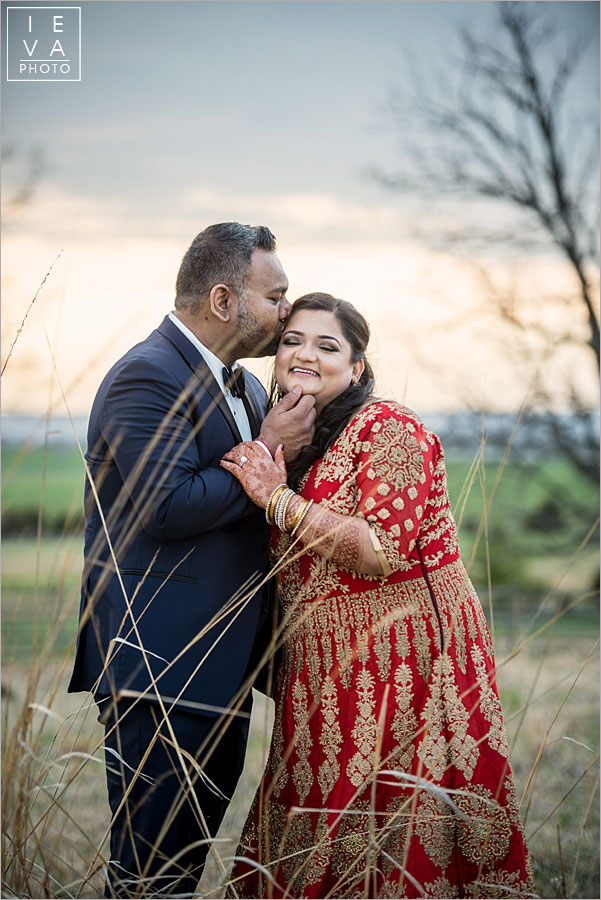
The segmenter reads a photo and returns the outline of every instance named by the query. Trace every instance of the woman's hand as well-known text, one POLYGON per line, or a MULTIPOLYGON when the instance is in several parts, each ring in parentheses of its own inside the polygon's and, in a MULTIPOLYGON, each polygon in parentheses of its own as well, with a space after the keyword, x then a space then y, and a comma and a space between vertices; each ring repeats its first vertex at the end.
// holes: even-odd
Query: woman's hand
POLYGON ((226 469, 239 480, 251 500, 259 507, 265 509, 270 496, 277 486, 286 482, 287 474, 282 445, 277 446, 274 462, 256 442, 244 442, 237 445, 225 454, 219 464, 226 469))

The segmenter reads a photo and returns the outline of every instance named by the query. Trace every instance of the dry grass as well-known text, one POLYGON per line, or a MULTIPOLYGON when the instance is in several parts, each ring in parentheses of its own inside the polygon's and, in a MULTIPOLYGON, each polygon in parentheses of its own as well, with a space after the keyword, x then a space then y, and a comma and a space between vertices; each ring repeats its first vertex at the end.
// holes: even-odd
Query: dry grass
MULTIPOLYGON (((101 842, 109 820, 102 758, 102 729, 83 695, 66 695, 67 674, 64 662, 50 659, 43 665, 20 663, 5 671, 3 747, 4 757, 3 895, 17 897, 102 897, 103 887, 102 860, 106 860, 107 846, 101 842), (99 850, 98 866, 89 874, 88 865, 99 850)), ((512 650, 501 637, 498 642, 499 677, 518 795, 524 794, 522 810, 541 897, 598 897, 598 724, 599 660, 595 635, 568 635, 563 630, 548 642, 545 632, 504 663, 512 650)), ((227 869, 262 771, 272 722, 273 704, 257 693, 245 770, 214 845, 227 869)), ((223 877, 211 856, 199 888, 199 896, 220 897, 223 877)))

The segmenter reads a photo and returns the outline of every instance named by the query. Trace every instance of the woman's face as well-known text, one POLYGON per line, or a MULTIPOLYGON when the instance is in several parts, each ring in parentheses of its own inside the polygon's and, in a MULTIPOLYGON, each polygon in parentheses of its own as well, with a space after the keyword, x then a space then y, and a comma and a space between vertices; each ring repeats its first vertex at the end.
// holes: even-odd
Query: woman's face
POLYGON ((352 380, 358 380, 364 368, 363 359, 356 363, 351 362, 351 346, 344 336, 334 312, 307 309, 292 313, 286 322, 280 341, 275 361, 276 380, 285 394, 296 385, 300 385, 304 393, 315 397, 316 408, 318 412, 337 396, 347 389, 352 380))

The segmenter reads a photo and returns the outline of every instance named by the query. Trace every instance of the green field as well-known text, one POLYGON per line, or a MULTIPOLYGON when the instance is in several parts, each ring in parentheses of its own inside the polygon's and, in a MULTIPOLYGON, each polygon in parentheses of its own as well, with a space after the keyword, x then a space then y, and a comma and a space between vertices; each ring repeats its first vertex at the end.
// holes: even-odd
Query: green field
MULTIPOLYGON (((451 456, 447 461, 448 482, 452 505, 459 525, 463 557, 470 569, 474 581, 486 585, 489 564, 492 581, 498 589, 507 586, 528 590, 549 589, 559 584, 569 592, 597 589, 599 572, 596 533, 591 534, 588 546, 574 556, 598 516, 600 490, 566 462, 557 459, 535 465, 507 465, 499 475, 499 465, 491 464, 478 468, 471 476, 469 463, 454 461, 451 456), (473 543, 480 530, 482 534, 472 559, 473 543), (486 540, 491 551, 487 562, 486 540)), ((8 446, 2 456, 2 515, 4 536, 16 537, 36 534, 40 515, 44 535, 80 532, 85 474, 83 462, 76 448, 59 448, 48 451, 38 448, 25 451, 8 446)))
MULTIPOLYGON (((516 623, 531 620, 545 598, 544 614, 551 615, 561 606, 575 604, 573 613, 561 627, 579 630, 596 621, 599 575, 598 536, 594 529, 586 546, 580 547, 597 516, 600 494, 565 462, 554 460, 539 466, 505 466, 499 481, 499 466, 490 464, 470 474, 470 464, 451 460, 447 462, 449 490, 459 528, 463 557, 478 588, 490 623, 503 631, 517 632, 516 623)), ((68 604, 70 611, 56 637, 61 649, 73 638, 76 629, 77 587, 81 570, 83 485, 85 476, 82 460, 76 448, 18 450, 12 446, 3 452, 2 480, 3 512, 3 630, 5 655, 26 656, 32 646, 34 631, 44 632, 46 620, 68 604), (40 507, 42 512, 40 543, 36 540, 40 507), (31 611, 34 596, 38 614, 31 611)))
POLYGON ((2 506, 3 528, 11 533, 31 532, 37 529, 38 516, 41 509, 45 529, 61 532, 65 526, 69 527, 73 520, 78 521, 82 515, 85 474, 83 461, 77 449, 66 448, 54 449, 46 452, 41 448, 26 449, 11 447, 2 450, 2 506))

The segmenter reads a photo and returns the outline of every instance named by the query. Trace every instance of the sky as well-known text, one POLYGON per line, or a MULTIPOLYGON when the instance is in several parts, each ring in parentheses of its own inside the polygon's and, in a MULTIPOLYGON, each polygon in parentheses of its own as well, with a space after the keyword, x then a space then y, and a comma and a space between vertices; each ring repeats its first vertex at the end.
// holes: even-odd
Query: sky
MULTIPOLYGON (((181 257, 195 234, 211 222, 233 220, 269 225, 278 238, 278 252, 290 279, 290 298, 310 290, 325 290, 352 301, 366 315, 373 329, 371 351, 381 394, 405 401, 418 410, 448 410, 481 403, 497 410, 518 408, 532 373, 510 367, 498 325, 487 310, 471 267, 448 250, 436 252, 414 232, 416 223, 464 215, 469 207, 452 207, 429 196, 404 198, 382 188, 369 173, 375 168, 393 172, 405 151, 389 104, 392 90, 404 90, 419 71, 442 80, 457 52, 457 29, 468 25, 489 39, 495 32, 495 7, 489 2, 377 2, 370 0, 238 1, 116 2, 75 3, 81 7, 81 82, 35 83, 2 82, 3 199, 8 202, 23 185, 31 152, 41 152, 43 169, 26 204, 3 215, 3 358, 46 272, 61 252, 20 332, 7 366, 3 389, 3 412, 43 412, 49 402, 75 413, 86 413, 103 374, 118 357, 157 326, 173 304, 173 285, 181 257)), ((599 104, 599 3, 540 3, 567 42, 584 32, 593 35, 574 80, 574 106, 584 115, 599 104)), ((490 270, 499 281, 519 285, 534 316, 550 316, 546 296, 574 290, 568 271, 554 255, 544 252, 508 263, 501 258, 490 261, 490 270)), ((29 4, 2 3, 3 29, 9 7, 29 4)), ((251 362, 253 370, 265 378, 264 363, 251 362)), ((593 383, 585 361, 582 384, 593 383)))

